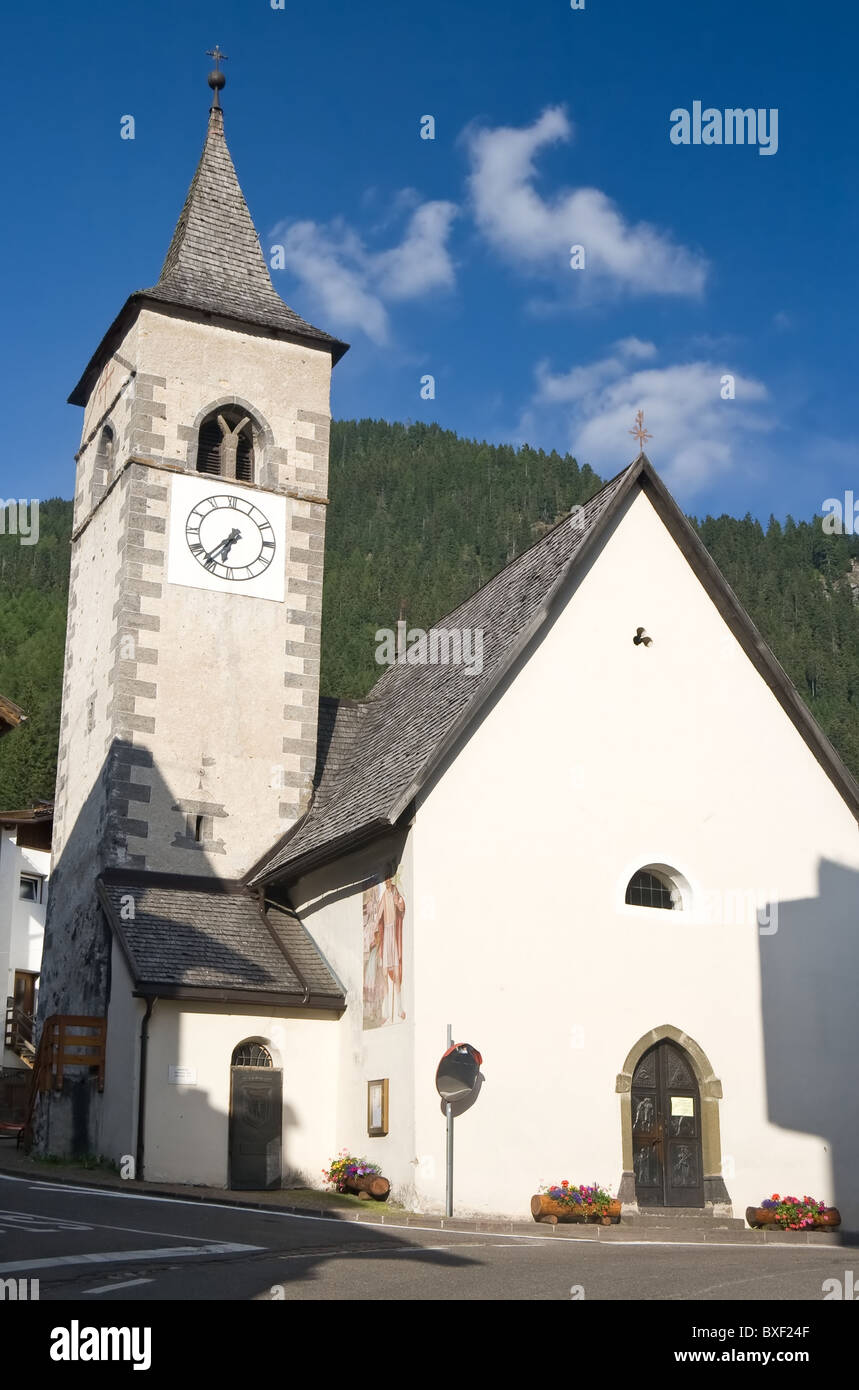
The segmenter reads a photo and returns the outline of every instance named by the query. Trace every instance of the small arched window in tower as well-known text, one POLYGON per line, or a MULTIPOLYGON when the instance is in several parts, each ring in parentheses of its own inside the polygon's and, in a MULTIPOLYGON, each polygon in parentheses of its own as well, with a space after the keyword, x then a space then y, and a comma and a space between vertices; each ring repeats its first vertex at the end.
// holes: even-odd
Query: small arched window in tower
POLYGON ((271 1068, 273 1064, 271 1056, 265 1047, 253 1041, 247 1041, 238 1045, 233 1052, 231 1066, 236 1067, 256 1067, 271 1068))
POLYGON ((204 420, 199 432, 196 468, 199 472, 241 482, 254 482, 254 437, 253 422, 250 416, 238 406, 224 406, 214 412, 204 420))
POLYGON ((110 425, 105 425, 101 432, 97 454, 97 462, 103 468, 107 469, 110 475, 113 468, 115 439, 113 431, 110 425))
POLYGON ((113 430, 110 425, 105 425, 100 432, 96 448, 91 483, 91 500, 93 507, 97 504, 106 491, 113 477, 115 445, 115 438, 113 430))
POLYGON ((639 870, 634 874, 627 885, 625 900, 628 905, 670 910, 681 910, 683 905, 681 889, 668 873, 653 866, 639 870))

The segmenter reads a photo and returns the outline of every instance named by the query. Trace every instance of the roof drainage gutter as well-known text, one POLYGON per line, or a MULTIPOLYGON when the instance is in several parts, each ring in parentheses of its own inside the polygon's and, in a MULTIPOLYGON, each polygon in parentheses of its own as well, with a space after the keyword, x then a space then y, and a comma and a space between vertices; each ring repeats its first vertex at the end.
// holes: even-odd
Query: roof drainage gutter
MULTIPOLYGON (((267 916, 264 886, 260 886, 253 895, 261 919, 263 924, 287 962, 304 991, 300 1006, 306 1005, 311 993, 310 986, 280 936, 267 916)), ((280 907, 273 903, 272 906, 280 907)))

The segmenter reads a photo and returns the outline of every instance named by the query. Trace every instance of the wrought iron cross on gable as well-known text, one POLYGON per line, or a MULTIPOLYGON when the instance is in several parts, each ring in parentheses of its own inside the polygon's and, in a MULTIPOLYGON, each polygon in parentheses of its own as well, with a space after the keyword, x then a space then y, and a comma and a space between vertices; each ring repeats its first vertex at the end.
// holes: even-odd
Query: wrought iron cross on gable
POLYGON ((645 441, 653 437, 645 428, 643 422, 643 410, 639 409, 636 415, 636 422, 635 427, 628 432, 638 439, 640 451, 643 451, 645 441))

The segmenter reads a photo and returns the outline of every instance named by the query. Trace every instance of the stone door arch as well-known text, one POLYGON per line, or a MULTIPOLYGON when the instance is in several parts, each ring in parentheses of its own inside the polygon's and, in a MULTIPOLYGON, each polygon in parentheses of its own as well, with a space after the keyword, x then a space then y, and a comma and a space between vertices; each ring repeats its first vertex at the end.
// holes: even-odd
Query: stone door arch
POLYGON ((717 1215, 731 1215, 731 1200, 724 1181, 719 1118, 719 1103, 722 1098, 722 1086, 701 1046, 682 1030, 673 1025, 663 1025, 647 1032, 631 1048, 617 1077, 616 1090, 620 1097, 623 1172, 618 1195, 628 1209, 637 1210, 633 1149, 632 1083, 636 1068, 645 1054, 663 1040, 671 1041, 684 1051, 694 1074, 700 1098, 704 1201, 706 1209, 717 1215))

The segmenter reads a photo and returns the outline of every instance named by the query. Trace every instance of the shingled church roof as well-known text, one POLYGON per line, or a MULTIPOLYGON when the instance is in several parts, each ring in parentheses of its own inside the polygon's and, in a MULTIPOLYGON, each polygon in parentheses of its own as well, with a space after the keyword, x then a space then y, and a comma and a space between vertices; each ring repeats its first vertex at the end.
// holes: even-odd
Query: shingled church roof
POLYGON ((132 294, 107 333, 68 400, 74 404, 84 404, 105 356, 124 332, 132 314, 145 303, 171 305, 235 321, 237 325, 259 326, 331 352, 333 365, 348 351, 348 345, 302 319, 276 293, 225 139, 222 110, 216 106, 211 109, 205 144, 156 285, 132 294))
POLYGON ((170 998, 289 1004, 339 1011, 346 1007, 343 986, 294 912, 280 905, 266 904, 265 910, 251 891, 216 885, 195 887, 162 881, 162 875, 123 875, 121 871, 109 871, 98 882, 99 895, 112 928, 120 944, 138 993, 170 998))
POLYGON ((855 815, 859 818, 859 787, 838 756, 644 453, 577 511, 568 516, 438 624, 437 628, 483 629, 483 669, 478 675, 463 664, 393 665, 386 670, 364 703, 325 709, 317 763, 317 786, 309 811, 248 875, 249 883, 294 879, 304 872, 372 840, 395 826, 462 734, 564 598, 567 582, 584 562, 635 486, 645 491, 692 568, 749 657, 855 815))

